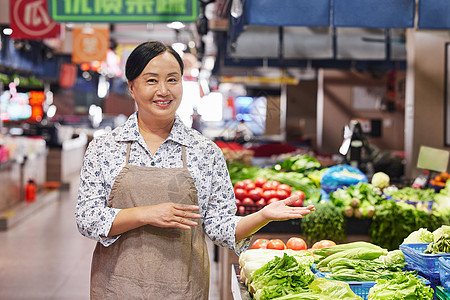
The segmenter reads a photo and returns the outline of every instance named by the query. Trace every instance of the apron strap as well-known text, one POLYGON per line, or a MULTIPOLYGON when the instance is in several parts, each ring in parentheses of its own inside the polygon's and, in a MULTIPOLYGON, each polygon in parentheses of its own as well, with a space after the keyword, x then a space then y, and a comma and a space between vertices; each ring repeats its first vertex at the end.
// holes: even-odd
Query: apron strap
POLYGON ((130 154, 131 142, 129 142, 131 141, 127 142, 127 146, 126 159, 126 165, 128 165, 129 161, 130 154))
POLYGON ((187 169, 185 168, 187 168, 186 161, 186 154, 185 147, 184 145, 180 146, 182 147, 182 156, 183 168, 187 169))

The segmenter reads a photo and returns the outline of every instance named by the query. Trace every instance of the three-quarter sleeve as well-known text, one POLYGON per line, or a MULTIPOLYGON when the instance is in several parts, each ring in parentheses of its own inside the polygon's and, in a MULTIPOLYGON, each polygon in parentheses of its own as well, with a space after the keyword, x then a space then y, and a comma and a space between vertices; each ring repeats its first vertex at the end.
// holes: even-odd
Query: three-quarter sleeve
POLYGON ((106 246, 111 245, 119 236, 107 237, 115 217, 120 210, 113 208, 107 206, 108 191, 105 187, 105 181, 102 172, 102 159, 104 156, 104 143, 101 142, 101 139, 94 139, 89 145, 86 151, 80 175, 80 181, 77 202, 75 210, 75 215, 78 229, 82 235, 95 240, 106 246))

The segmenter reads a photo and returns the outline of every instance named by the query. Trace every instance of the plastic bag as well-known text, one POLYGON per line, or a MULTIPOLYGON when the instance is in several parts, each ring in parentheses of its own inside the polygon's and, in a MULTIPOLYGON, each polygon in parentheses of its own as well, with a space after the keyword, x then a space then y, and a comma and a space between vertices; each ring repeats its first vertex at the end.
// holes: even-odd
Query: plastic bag
POLYGON ((363 173, 357 168, 347 165, 342 164, 330 167, 323 173, 320 184, 322 189, 329 193, 338 189, 339 188, 355 185, 361 182, 368 182, 367 176, 363 173))

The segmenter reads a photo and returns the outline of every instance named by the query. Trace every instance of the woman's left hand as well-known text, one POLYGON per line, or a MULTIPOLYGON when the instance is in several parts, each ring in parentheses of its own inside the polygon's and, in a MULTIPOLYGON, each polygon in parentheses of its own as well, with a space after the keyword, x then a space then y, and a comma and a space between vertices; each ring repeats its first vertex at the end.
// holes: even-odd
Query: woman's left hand
POLYGON ((301 207, 289 206, 296 202, 300 198, 296 195, 287 198, 270 204, 261 209, 261 213, 264 218, 269 221, 281 221, 291 219, 295 219, 300 218, 305 215, 310 213, 310 212, 315 210, 314 205, 310 205, 306 207, 301 207))

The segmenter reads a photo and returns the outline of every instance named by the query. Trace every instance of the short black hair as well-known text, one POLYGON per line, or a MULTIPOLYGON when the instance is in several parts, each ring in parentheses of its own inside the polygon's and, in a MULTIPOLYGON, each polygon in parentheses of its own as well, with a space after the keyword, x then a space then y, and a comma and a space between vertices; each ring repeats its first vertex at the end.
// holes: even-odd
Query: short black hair
POLYGON ((183 74, 184 65, 182 59, 178 53, 170 46, 158 41, 148 41, 140 44, 132 51, 127 60, 125 68, 125 74, 128 81, 132 81, 140 75, 150 60, 159 55, 165 52, 168 52, 174 56, 178 62, 181 70, 181 74, 183 74))

